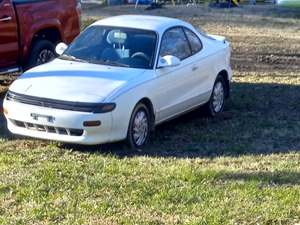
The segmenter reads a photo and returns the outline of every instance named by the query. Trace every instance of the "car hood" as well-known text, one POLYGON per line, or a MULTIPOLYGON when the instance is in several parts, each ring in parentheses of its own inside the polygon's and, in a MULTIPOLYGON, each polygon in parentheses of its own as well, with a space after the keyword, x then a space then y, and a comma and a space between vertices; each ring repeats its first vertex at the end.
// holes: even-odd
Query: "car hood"
POLYGON ((32 96, 46 98, 68 101, 85 102, 104 102, 106 97, 125 85, 131 80, 139 76, 146 71, 142 69, 138 69, 91 64, 78 62, 74 62, 57 59, 51 62, 34 68, 26 72, 22 75, 11 85, 10 90, 17 93, 32 96))

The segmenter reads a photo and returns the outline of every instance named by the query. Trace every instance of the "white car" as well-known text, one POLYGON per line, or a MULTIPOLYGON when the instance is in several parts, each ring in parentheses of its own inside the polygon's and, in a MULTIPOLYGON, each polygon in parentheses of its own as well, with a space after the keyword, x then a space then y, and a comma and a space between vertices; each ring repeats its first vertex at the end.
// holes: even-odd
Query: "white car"
POLYGON ((5 98, 3 107, 9 129, 12 133, 32 137, 57 141, 91 145, 112 142, 127 139, 132 148, 142 148, 149 138, 150 133, 156 125, 203 105, 210 115, 214 116, 223 111, 225 100, 229 95, 230 83, 232 76, 232 71, 230 65, 230 46, 224 37, 207 34, 197 30, 190 24, 177 19, 149 16, 130 15, 132 16, 118 16, 105 19, 96 22, 83 31, 69 47, 62 43, 58 45, 56 49, 60 56, 52 62, 34 68, 24 73, 11 85, 5 98))

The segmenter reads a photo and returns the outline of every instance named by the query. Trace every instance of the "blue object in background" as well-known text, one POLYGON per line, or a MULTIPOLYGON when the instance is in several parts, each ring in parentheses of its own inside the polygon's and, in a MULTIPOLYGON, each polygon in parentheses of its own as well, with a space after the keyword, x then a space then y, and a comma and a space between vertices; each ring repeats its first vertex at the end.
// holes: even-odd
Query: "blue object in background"
POLYGON ((121 0, 107 0, 107 4, 110 5, 119 5, 123 4, 123 1, 121 0))
MULTIPOLYGON (((144 5, 148 5, 154 2, 152 1, 154 0, 139 0, 139 4, 144 5)), ((128 3, 131 4, 136 4, 136 0, 128 0, 128 3)))

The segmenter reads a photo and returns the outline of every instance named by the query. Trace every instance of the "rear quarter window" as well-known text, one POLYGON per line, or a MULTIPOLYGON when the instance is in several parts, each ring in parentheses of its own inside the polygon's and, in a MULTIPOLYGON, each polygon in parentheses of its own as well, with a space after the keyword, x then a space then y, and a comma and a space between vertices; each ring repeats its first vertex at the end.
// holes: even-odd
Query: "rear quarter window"
POLYGON ((195 54, 201 51, 203 47, 202 43, 199 37, 192 31, 186 28, 184 30, 188 39, 188 40, 190 43, 191 48, 192 52, 192 54, 195 54))
POLYGON ((160 56, 163 57, 167 55, 170 55, 178 57, 181 61, 191 56, 191 50, 189 46, 188 40, 187 40, 182 28, 180 27, 176 27, 168 30, 164 33, 162 40, 160 52, 160 56))

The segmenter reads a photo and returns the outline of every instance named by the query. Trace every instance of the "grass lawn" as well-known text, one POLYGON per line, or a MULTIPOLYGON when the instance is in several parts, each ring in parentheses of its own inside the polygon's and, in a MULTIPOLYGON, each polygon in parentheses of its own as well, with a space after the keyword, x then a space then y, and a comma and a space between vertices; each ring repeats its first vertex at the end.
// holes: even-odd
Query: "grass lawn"
POLYGON ((300 8, 300 2, 297 0, 279 0, 278 2, 280 3, 277 3, 281 6, 290 7, 295 8, 293 7, 297 8, 300 8))
POLYGON ((263 156, 264 155, 250 156, 187 159, 174 157, 166 158, 158 158, 142 156, 136 157, 119 157, 101 152, 81 152, 62 149, 50 144, 42 145, 33 142, 25 143, 19 148, 8 143, 2 142, 0 160, 1 164, 0 209, 0 223, 5 224, 157 224, 296 224, 300 219, 299 196, 300 168, 300 154, 294 153, 263 156))
POLYGON ((0 116, 0 224, 139 224, 167 224, 232 225, 249 224, 272 225, 278 224, 293 225, 300 224, 300 55, 300 19, 287 17, 254 16, 235 14, 229 16, 228 11, 219 11, 206 14, 178 15, 209 32, 224 35, 231 41, 233 50, 232 63, 235 75, 232 90, 232 95, 222 116, 214 119, 208 119, 202 116, 200 109, 158 127, 148 147, 143 152, 132 152, 122 143, 88 147, 82 146, 67 145, 12 136, 7 132, 4 119, 0 116))

